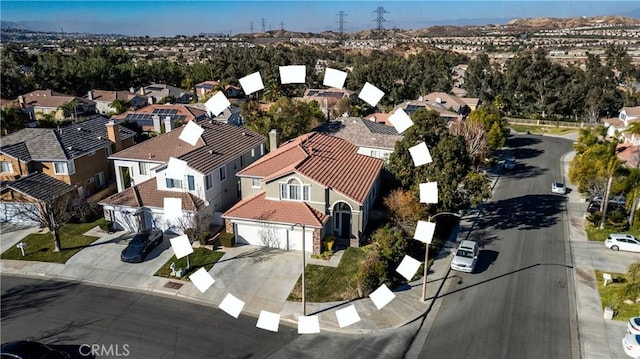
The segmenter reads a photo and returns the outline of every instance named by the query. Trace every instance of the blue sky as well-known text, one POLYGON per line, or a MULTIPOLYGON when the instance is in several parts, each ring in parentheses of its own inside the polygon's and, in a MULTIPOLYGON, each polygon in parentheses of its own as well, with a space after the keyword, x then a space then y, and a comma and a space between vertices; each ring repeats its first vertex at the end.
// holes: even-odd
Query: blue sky
POLYGON ((137 0, 117 1, 26 1, 0 0, 0 19, 4 21, 25 22, 35 27, 52 31, 78 32, 109 33, 143 36, 174 36, 179 34, 190 35, 202 33, 238 33, 250 31, 251 21, 255 32, 262 31, 262 18, 265 23, 265 30, 276 30, 283 26, 286 30, 316 32, 331 30, 338 31, 338 13, 342 10, 345 14, 344 32, 350 32, 377 27, 375 9, 382 7, 386 10, 384 28, 414 29, 443 24, 459 25, 476 19, 477 24, 504 22, 514 18, 533 17, 562 17, 612 15, 622 15, 640 18, 640 1, 544 1, 522 0, 500 1, 385 1, 240 1, 141 1, 137 0))

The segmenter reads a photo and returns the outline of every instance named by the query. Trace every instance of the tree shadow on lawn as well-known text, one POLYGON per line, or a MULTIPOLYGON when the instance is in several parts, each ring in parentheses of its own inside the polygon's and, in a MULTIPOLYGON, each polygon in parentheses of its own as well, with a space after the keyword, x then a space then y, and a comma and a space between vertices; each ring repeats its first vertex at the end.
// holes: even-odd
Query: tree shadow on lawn
POLYGON ((564 211, 566 198, 562 196, 553 195, 527 195, 493 202, 489 202, 484 206, 482 215, 478 218, 478 228, 503 230, 516 228, 522 230, 532 230, 549 227, 558 223, 558 217, 560 213, 564 211))

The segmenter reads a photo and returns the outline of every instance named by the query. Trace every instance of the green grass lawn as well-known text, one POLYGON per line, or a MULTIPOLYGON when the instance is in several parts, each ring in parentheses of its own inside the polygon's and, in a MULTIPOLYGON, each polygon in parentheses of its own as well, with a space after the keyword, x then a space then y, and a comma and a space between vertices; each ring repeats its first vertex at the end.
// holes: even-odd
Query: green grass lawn
MULTIPOLYGON (((328 302, 335 301, 350 300, 358 297, 356 274, 358 269, 358 265, 366 256, 366 252, 360 248, 349 247, 345 251, 337 268, 331 267, 312 265, 307 265, 305 275, 305 299, 310 302, 328 302)), ((290 294, 287 300, 296 301, 301 301, 301 277, 298 281, 290 294)))
MULTIPOLYGON (((214 251, 201 247, 199 248, 194 248, 194 253, 189 255, 190 268, 186 273, 182 279, 184 280, 188 280, 188 276, 192 274, 201 267, 204 267, 208 272, 212 267, 224 254, 224 252, 218 251, 214 251)), ((155 274, 157 276, 172 278, 170 274, 171 272, 170 267, 171 263, 176 262, 176 270, 179 268, 186 268, 187 264, 187 256, 178 260, 174 254, 155 274)))
POLYGON ((576 128, 563 128, 547 126, 525 125, 516 124, 512 124, 508 126, 514 130, 514 131, 519 132, 524 132, 528 131, 531 133, 542 134, 546 134, 563 135, 580 131, 576 128))
MULTIPOLYGON (((597 227, 592 226, 586 223, 585 229, 589 241, 599 241, 603 242, 610 233, 614 233, 616 232, 606 228, 602 230, 597 227)), ((640 229, 631 229, 623 232, 622 233, 630 234, 640 238, 640 229)))
POLYGON ((602 271, 596 269, 595 274, 602 305, 604 311, 604 307, 608 306, 614 309, 616 313, 613 320, 627 321, 632 317, 637 316, 640 311, 640 304, 637 303, 633 304, 625 304, 618 299, 618 293, 626 283, 625 274, 615 273, 610 273, 613 279, 613 283, 609 283, 605 288, 603 285, 602 271))
POLYGON ((11 259, 48 262, 60 263, 64 263, 70 258, 85 247, 98 239, 97 237, 84 236, 83 234, 96 226, 106 225, 106 221, 103 217, 93 222, 77 224, 66 224, 60 230, 61 252, 53 252, 54 248, 53 236, 51 233, 37 234, 37 233, 26 236, 23 240, 27 244, 25 250, 25 256, 23 257, 20 250, 15 246, 13 246, 3 253, 0 258, 5 259, 11 259))

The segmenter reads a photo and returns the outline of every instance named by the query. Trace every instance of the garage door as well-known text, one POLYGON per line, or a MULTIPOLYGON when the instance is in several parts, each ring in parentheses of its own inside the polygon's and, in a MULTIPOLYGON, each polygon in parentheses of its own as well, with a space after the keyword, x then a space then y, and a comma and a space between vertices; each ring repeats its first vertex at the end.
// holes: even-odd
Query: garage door
POLYGON ((39 225, 39 221, 35 220, 33 215, 26 215, 23 213, 34 213, 35 209, 35 205, 26 203, 0 202, 0 222, 7 223, 17 223, 33 225, 39 225))
MULTIPOLYGON (((292 232, 289 227, 265 224, 235 223, 236 237, 237 244, 246 244, 262 246, 287 250, 301 250, 301 244, 302 230, 297 226, 292 232)), ((312 242, 313 230, 308 228, 304 251, 309 252, 313 252, 312 242)))

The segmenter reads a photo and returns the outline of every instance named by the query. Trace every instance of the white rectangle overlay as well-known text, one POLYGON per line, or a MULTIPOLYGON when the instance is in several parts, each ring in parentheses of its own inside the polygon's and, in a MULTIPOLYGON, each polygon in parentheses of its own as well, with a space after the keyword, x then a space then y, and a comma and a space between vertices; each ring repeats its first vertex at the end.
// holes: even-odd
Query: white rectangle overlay
POLYGON ((260 72, 255 72, 251 74, 239 79, 239 81, 243 90, 247 96, 251 94, 260 90, 264 89, 264 85, 261 77, 260 72))
POLYGON ((401 134, 409 128, 414 124, 409 115, 402 109, 397 109, 390 117, 389 115, 389 120, 396 130, 397 132, 401 134))
POLYGON ((288 66, 280 66, 279 69, 281 81, 281 84, 304 83, 306 82, 306 65, 290 65, 288 66))
POLYGON ((407 255, 405 256, 396 270, 401 275, 408 280, 411 280, 420 266, 421 262, 407 255))
POLYGON ((432 158, 425 142, 422 142, 417 145, 410 147, 409 150, 411 156, 416 167, 433 162, 432 161, 432 158))
POLYGON ((395 294, 383 283, 381 286, 369 295, 370 298, 373 302, 377 309, 381 309, 385 306, 395 298, 395 294))
POLYGON ((224 311, 228 314, 237 319, 245 304, 242 300, 241 300, 229 293, 223 300, 220 304, 219 308, 224 311))
POLYGON ((346 72, 338 70, 331 68, 326 68, 323 83, 324 87, 325 86, 341 89, 343 88, 347 76, 346 72))
POLYGON ((219 91, 206 101, 205 106, 208 111, 212 117, 216 117, 231 105, 229 101, 225 95, 222 91, 219 91))
POLYGON ((193 248, 186 234, 180 236, 171 238, 170 241, 172 248, 177 259, 182 258, 189 254, 193 253, 193 248))
POLYGON ((421 183, 419 186, 420 193, 419 195, 420 199, 420 203, 434 204, 438 203, 438 191, 437 182, 429 182, 427 183, 421 183))
POLYGON ((182 217, 182 198, 166 197, 164 199, 164 213, 165 219, 176 219, 182 217))
POLYGON ((195 272, 188 277, 191 281, 198 289, 202 293, 206 292, 206 291, 215 281, 203 266, 195 272))
POLYGON ((312 316, 298 316, 298 334, 315 334, 320 332, 319 319, 317 315, 312 316))
POLYGON ((184 127, 179 137, 179 139, 188 143, 193 146, 195 146, 198 140, 204 131, 204 129, 193 121, 189 121, 184 127))
POLYGON ((435 232, 435 228, 436 224, 432 222, 418 221, 417 223, 415 232, 413 238, 427 244, 431 243, 435 232))
POLYGON ((278 332, 280 316, 280 314, 261 310, 256 326, 257 327, 266 330, 274 332, 278 332))
POLYGON ((170 157, 165 175, 167 178, 179 180, 184 180, 184 176, 186 175, 187 162, 173 157, 170 157))
POLYGON ((373 107, 375 107, 383 96, 384 96, 384 92, 373 85, 367 82, 366 82, 359 94, 358 97, 364 101, 368 103, 373 107))
POLYGON ((338 322, 340 329, 345 327, 353 324, 360 321, 361 319, 354 305, 350 305, 350 306, 340 309, 335 312, 338 322))

